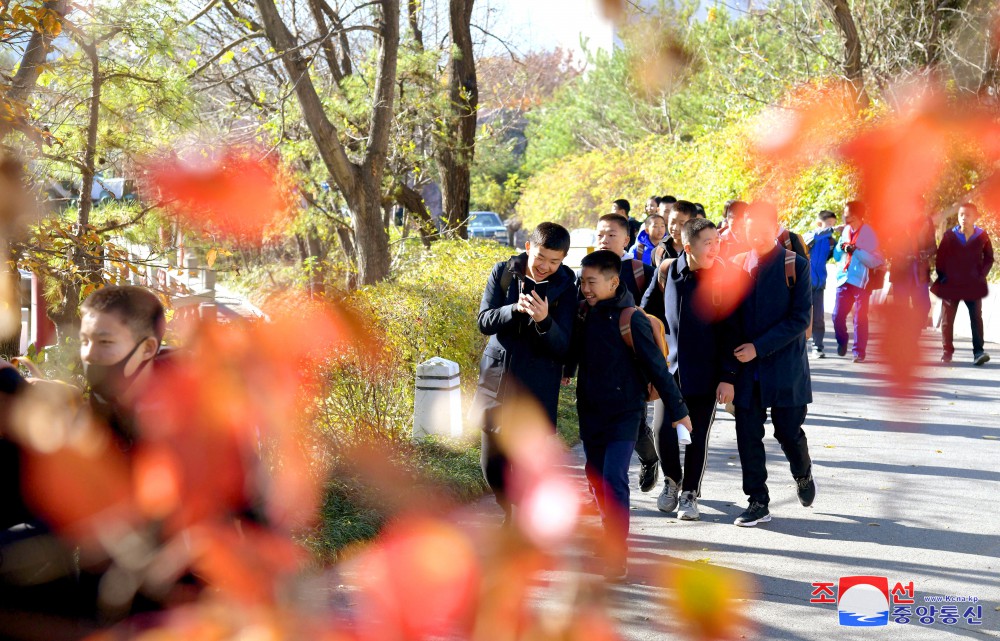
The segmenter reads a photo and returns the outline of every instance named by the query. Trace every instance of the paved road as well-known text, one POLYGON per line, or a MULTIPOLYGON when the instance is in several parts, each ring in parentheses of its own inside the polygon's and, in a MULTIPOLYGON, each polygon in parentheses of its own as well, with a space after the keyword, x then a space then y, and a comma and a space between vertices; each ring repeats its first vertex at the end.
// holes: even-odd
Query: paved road
MULTIPOLYGON (((613 610, 626 639, 673 639, 676 628, 658 602, 662 594, 653 584, 654 567, 705 561, 743 573, 756 587, 746 609, 751 622, 744 637, 798 641, 836 638, 887 639, 1000 638, 1000 358, 1000 346, 988 345, 996 360, 984 367, 972 367, 970 345, 959 343, 960 361, 949 366, 931 365, 923 372, 924 389, 917 399, 904 402, 890 398, 878 376, 878 362, 857 365, 838 357, 811 361, 815 399, 805 423, 819 491, 813 508, 799 506, 787 465, 768 425, 767 449, 773 522, 748 530, 731 524, 745 506, 733 419, 721 413, 711 434, 708 471, 704 480, 701 522, 683 522, 655 510, 658 490, 644 495, 633 489, 631 579, 612 593, 613 610), (887 576, 890 585, 913 582, 918 607, 926 596, 977 596, 983 608, 981 625, 932 623, 888 624, 891 629, 840 627, 835 606, 809 603, 813 581, 835 582, 852 575, 887 576)), ((938 334, 928 333, 923 340, 936 360, 938 334)), ((633 482, 639 469, 633 460, 633 482)), ((582 452, 574 454, 582 467, 582 452)))

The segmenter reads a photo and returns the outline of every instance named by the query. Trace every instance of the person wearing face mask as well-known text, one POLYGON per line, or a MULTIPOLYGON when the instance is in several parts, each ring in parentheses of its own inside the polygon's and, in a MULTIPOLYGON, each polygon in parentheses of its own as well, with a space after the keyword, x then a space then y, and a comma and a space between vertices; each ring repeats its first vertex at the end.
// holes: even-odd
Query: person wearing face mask
POLYGON ((142 393, 149 385, 157 368, 164 366, 167 358, 160 348, 166 325, 163 305, 153 293, 141 287, 127 286, 108 286, 95 291, 81 304, 80 356, 88 385, 90 405, 95 414, 106 421, 125 450, 135 442, 135 418, 142 408, 139 402, 142 393))

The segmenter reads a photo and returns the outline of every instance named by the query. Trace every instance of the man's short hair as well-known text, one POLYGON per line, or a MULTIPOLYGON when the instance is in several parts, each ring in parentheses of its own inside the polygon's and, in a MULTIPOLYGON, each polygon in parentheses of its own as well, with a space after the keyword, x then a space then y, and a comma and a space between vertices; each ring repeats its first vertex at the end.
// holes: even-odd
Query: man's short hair
POLYGON ((837 214, 829 210, 823 210, 819 212, 818 217, 821 220, 826 220, 830 219, 837 220, 837 214))
POLYGON ((618 199, 612 202, 619 208, 625 211, 628 215, 629 212, 630 214, 631 206, 628 200, 624 199, 618 199))
POLYGON ((705 218, 706 214, 704 207, 701 203, 695 202, 694 205, 696 209, 698 217, 705 218))
POLYGON ((959 205, 959 209, 967 209, 972 211, 973 213, 978 215, 979 211, 978 207, 974 204, 970 202, 964 202, 959 205))
POLYGON ((600 217, 598 222, 608 222, 619 226, 626 234, 630 234, 629 223, 628 219, 618 214, 607 214, 600 217))
POLYGON ((571 245, 571 239, 568 230, 564 227, 558 224, 550 222, 543 222, 538 225, 530 235, 528 240, 532 246, 534 246, 564 253, 568 253, 571 245))
POLYGON ((744 219, 752 219, 772 223, 776 226, 778 225, 778 214, 775 205, 769 202, 763 201, 757 201, 748 206, 744 215, 744 219))
POLYGON ((651 200, 655 201, 658 206, 661 202, 661 197, 656 195, 649 196, 649 200, 651 200))
POLYGON ((657 213, 651 213, 645 218, 644 225, 647 229, 650 228, 655 221, 655 218, 665 222, 664 217, 657 213))
POLYGON ((866 218, 867 214, 867 208, 866 204, 862 201, 858 200, 848 201, 845 205, 845 209, 849 209, 856 214, 866 218))
POLYGON ((681 233, 682 243, 689 244, 697 240, 704 229, 717 229, 716 225, 711 221, 706 218, 696 217, 689 220, 683 224, 681 233))
POLYGON ((739 219, 743 217, 749 205, 745 202, 740 200, 729 200, 725 206, 724 212, 727 216, 731 212, 734 219, 739 219))
POLYGON ((660 202, 663 203, 672 204, 677 202, 677 198, 671 195, 665 195, 660 198, 660 202))
POLYGON ((137 339, 152 336, 160 343, 166 331, 166 323, 164 307, 158 297, 146 288, 132 286, 107 286, 97 290, 84 300, 81 306, 81 313, 114 313, 125 324, 137 339))
POLYGON ((677 200, 673 205, 673 211, 679 213, 688 215, 690 218, 694 218, 698 216, 698 210, 693 202, 682 200, 677 200))
POLYGON ((581 268, 595 268, 603 275, 608 278, 620 275, 622 260, 617 254, 609 250, 598 250, 583 257, 581 261, 581 268))

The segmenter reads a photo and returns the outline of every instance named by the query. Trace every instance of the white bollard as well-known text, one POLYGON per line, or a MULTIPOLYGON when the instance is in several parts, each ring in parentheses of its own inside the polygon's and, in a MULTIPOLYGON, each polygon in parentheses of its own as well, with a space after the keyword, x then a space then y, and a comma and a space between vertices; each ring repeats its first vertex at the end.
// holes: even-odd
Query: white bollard
POLYGON ((442 358, 436 357, 417 365, 413 426, 413 438, 428 436, 460 437, 463 432, 459 364, 442 358))

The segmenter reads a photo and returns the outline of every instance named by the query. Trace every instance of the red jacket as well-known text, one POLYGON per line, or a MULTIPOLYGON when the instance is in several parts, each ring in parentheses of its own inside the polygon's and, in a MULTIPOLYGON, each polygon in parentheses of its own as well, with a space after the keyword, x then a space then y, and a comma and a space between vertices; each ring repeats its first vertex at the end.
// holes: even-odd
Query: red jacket
POLYGON ((975 300, 985 298, 988 294, 987 276, 994 263, 994 252, 987 232, 977 227, 971 237, 963 243, 959 236, 958 227, 946 231, 937 252, 936 269, 937 279, 930 290, 939 298, 951 300, 975 300))

